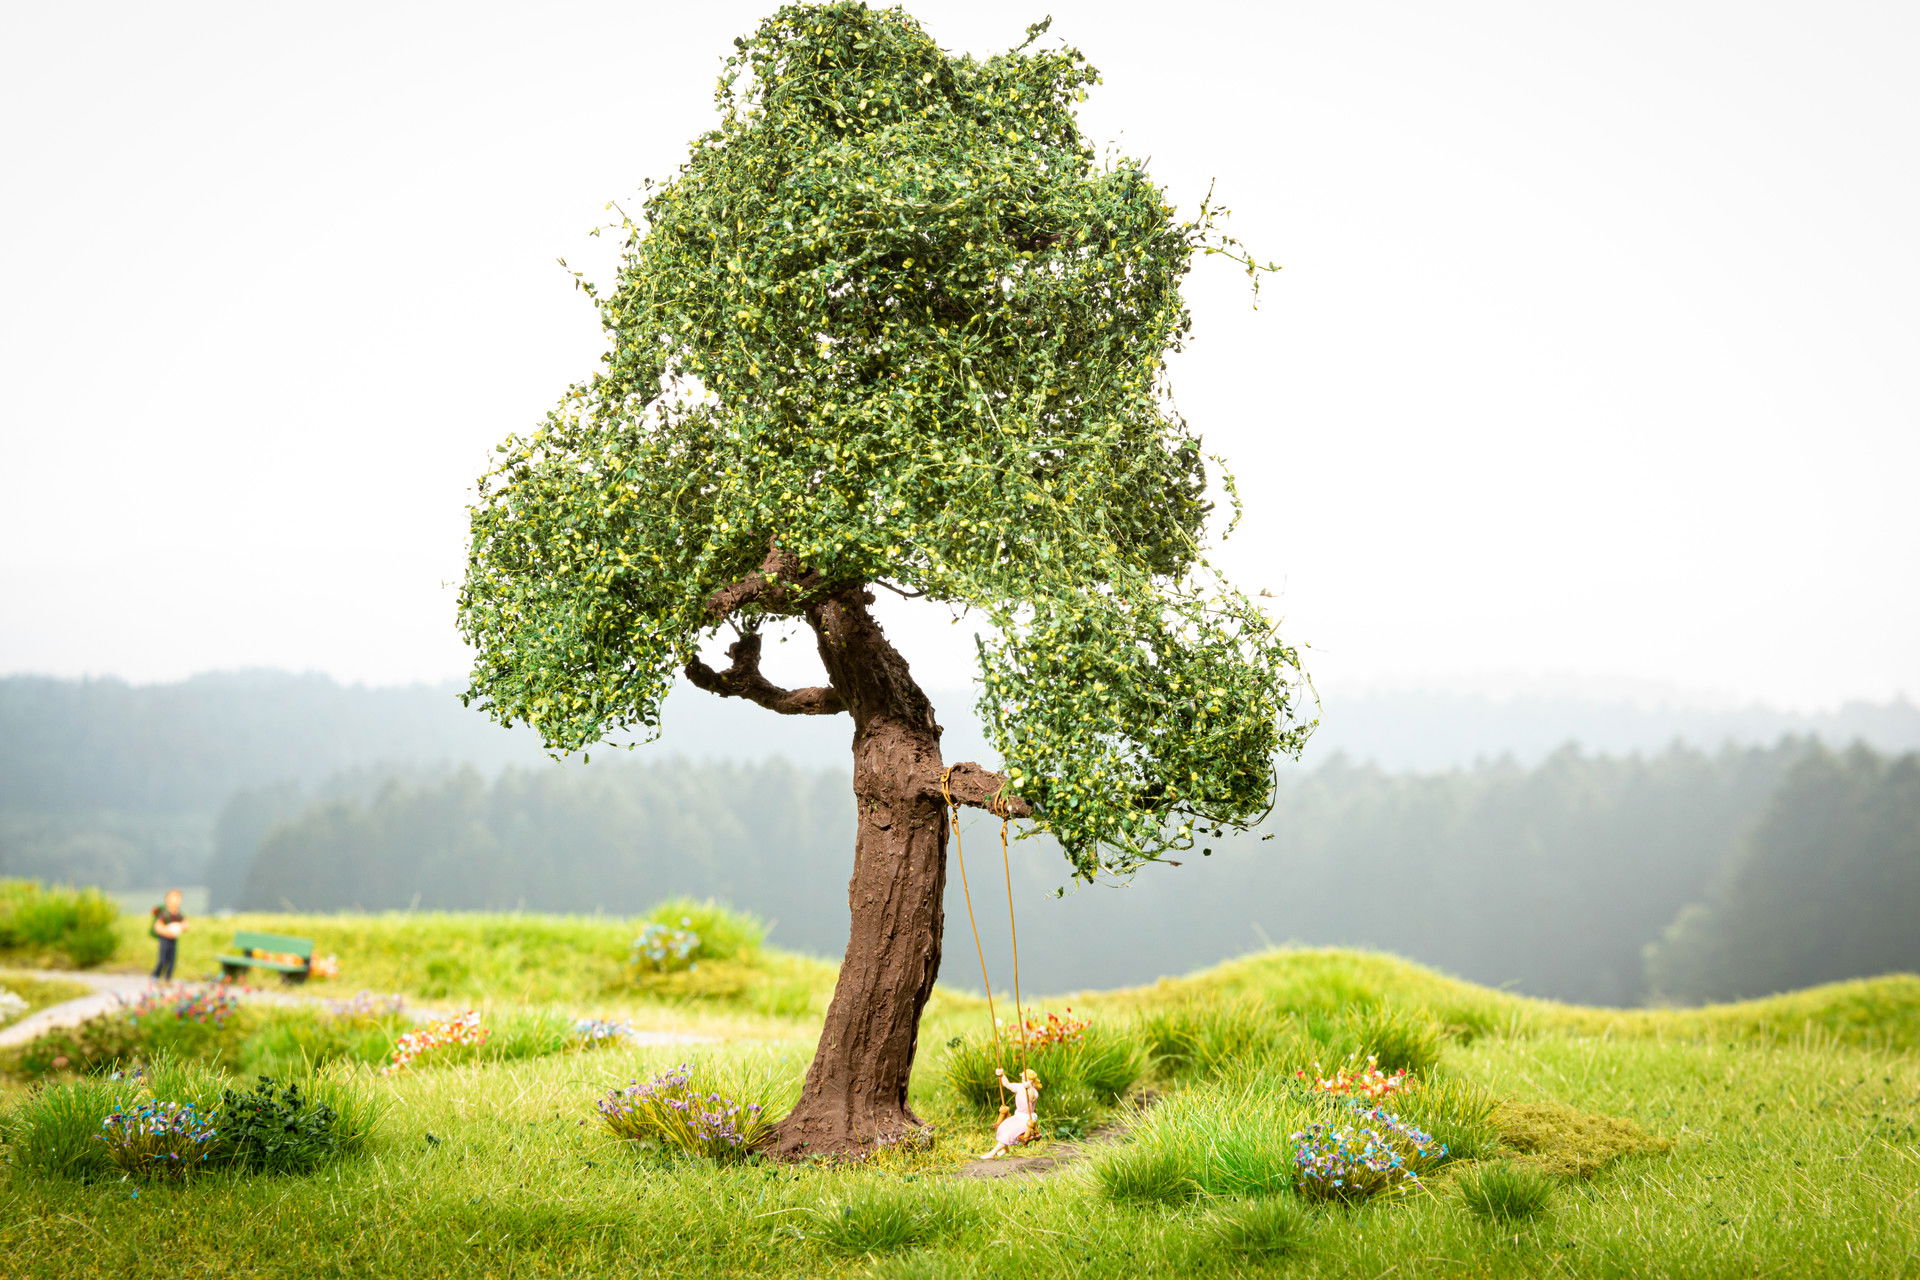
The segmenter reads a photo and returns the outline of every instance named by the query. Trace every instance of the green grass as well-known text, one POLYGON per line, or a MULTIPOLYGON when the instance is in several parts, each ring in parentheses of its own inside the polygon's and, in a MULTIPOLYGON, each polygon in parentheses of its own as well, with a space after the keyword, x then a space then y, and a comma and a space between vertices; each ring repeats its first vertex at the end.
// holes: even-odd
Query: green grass
POLYGON ((116 904, 99 889, 45 885, 29 880, 0 879, 0 957, 18 967, 59 967, 86 968, 101 964, 115 954, 122 933, 116 904))
POLYGON ((0 969, 0 987, 25 1001, 26 1009, 14 1022, 29 1016, 43 1009, 91 994, 92 988, 84 983, 65 979, 40 977, 24 973, 0 969))
MULTIPOLYGON (((989 1142, 987 1118, 943 1076, 945 1040, 983 1030, 981 1002, 940 992, 928 1014, 912 1101, 936 1131, 931 1144, 842 1167, 720 1164, 624 1144, 600 1128, 593 1102, 610 1088, 688 1060, 712 1078, 794 1092, 810 1056, 817 1018, 742 1009, 739 996, 658 998, 604 985, 624 962, 627 924, 531 917, 515 943, 512 916, 308 918, 370 948, 334 941, 353 985, 383 985, 421 995, 422 953, 453 950, 466 958, 467 999, 498 1011, 634 1012, 647 1021, 729 1038, 701 1049, 633 1047, 451 1063, 383 1078, 346 1061, 333 1067, 383 1111, 359 1154, 294 1178, 211 1172, 186 1184, 143 1187, 49 1172, 9 1137, 0 1201, 0 1272, 13 1279, 173 1274, 301 1276, 977 1277, 1350 1277, 1898 1276, 1919 1273, 1920 979, 1895 977, 1704 1010, 1594 1011, 1511 997, 1381 955, 1333 951, 1272 952, 1149 988, 1073 999, 1111 1033, 1162 1049, 1152 1106, 1120 1113, 1128 1138, 1042 1178, 960 1179, 948 1175, 989 1142), (1427 1191, 1356 1207, 1307 1203, 1290 1191, 1288 1134, 1329 1107, 1292 1076, 1298 1054, 1343 1054, 1383 1018, 1422 1029, 1434 1052, 1413 1092, 1388 1103, 1461 1150, 1425 1176, 1427 1191), (551 977, 494 961, 470 944, 486 936, 526 957, 548 947, 551 977)), ((48 1090, 0 1096, 9 1136, 24 1109, 56 1104, 48 1090)), ((289 918, 256 917, 254 927, 302 933, 289 918)), ((815 965, 810 1008, 818 1008, 830 971, 815 965)))
POLYGON ((1553 1198, 1556 1183, 1550 1176, 1536 1169, 1513 1163, 1499 1163, 1473 1169, 1457 1181, 1462 1202, 1469 1211, 1495 1222, 1511 1222, 1533 1216, 1545 1210, 1553 1198))

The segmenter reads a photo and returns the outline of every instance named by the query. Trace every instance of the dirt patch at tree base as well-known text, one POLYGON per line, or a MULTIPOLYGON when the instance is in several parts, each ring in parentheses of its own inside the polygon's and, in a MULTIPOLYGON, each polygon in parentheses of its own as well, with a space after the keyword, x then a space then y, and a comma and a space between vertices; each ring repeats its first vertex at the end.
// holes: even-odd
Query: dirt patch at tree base
MULTIPOLYGON (((1077 1141, 1063 1141, 1044 1144, 1045 1153, 1028 1156, 1005 1156, 995 1159, 972 1159, 953 1172, 954 1177, 995 1179, 1016 1176, 1039 1176, 1056 1172, 1060 1167, 1098 1153, 1100 1149, 1122 1142, 1130 1129, 1126 1123, 1115 1122, 1098 1127, 1077 1141)), ((1128 1098, 1128 1110, 1135 1115, 1153 1104, 1159 1096, 1155 1090, 1144 1090, 1128 1098)))

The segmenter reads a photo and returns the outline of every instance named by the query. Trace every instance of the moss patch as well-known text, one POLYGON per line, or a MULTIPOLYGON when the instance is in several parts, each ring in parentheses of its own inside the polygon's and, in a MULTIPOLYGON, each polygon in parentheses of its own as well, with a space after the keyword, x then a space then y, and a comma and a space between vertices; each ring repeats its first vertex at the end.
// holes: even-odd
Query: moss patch
POLYGON ((1492 1118, 1503 1144, 1519 1154, 1515 1162, 1557 1176, 1586 1179, 1619 1158, 1632 1154, 1662 1152, 1670 1148, 1669 1140, 1650 1134, 1630 1119, 1579 1110, 1559 1103, 1503 1101, 1494 1108, 1492 1118))

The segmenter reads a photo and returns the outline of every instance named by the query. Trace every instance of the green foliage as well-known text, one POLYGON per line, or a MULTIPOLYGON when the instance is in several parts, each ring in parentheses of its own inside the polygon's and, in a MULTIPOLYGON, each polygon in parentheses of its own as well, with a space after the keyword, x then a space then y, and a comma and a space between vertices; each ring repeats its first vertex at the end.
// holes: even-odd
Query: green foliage
POLYGON ((92 967, 112 957, 118 945, 115 923, 119 913, 113 901, 98 889, 47 886, 27 880, 0 880, 0 950, 43 962, 57 959, 77 968, 92 967))
POLYGON ((884 581, 978 611, 997 637, 982 646, 982 717, 1013 781, 1083 876, 1130 867, 1267 809, 1274 754, 1302 746, 1290 700, 1298 660, 1254 601, 1219 582, 1202 557, 1207 481, 1201 443, 1171 407, 1164 370, 1189 330, 1179 285, 1197 252, 1246 257, 1219 230, 1215 204, 1183 221, 1135 160, 1094 161, 1073 112, 1095 74, 1076 50, 1026 45, 984 61, 945 52, 902 10, 835 3, 783 6, 740 42, 719 88, 720 119, 670 181, 648 187, 637 218, 621 215, 624 256, 611 290, 582 281, 611 340, 600 373, 573 388, 535 434, 506 441, 474 507, 460 626, 478 654, 468 698, 501 720, 530 722, 554 749, 580 749, 626 729, 654 730, 670 680, 723 621, 708 610, 713 593, 760 569, 823 594, 884 581))
POLYGON ((306 1173, 325 1160, 353 1151, 369 1135, 383 1108, 349 1079, 310 1076, 279 1089, 264 1079, 251 1091, 239 1092, 219 1069, 159 1054, 134 1069, 37 1085, 0 1114, 0 1134, 13 1165, 37 1176, 89 1181, 125 1172, 139 1176, 172 1176, 232 1166, 251 1172, 306 1173))
POLYGON ((805 1229, 806 1235, 839 1254, 874 1255, 937 1242, 968 1226, 976 1215, 953 1194, 917 1185, 873 1190, 828 1203, 814 1211, 812 1224, 805 1229))
POLYGON ((297 1082, 278 1086, 272 1077, 261 1075, 251 1090, 243 1092, 229 1088, 223 1092, 218 1117, 219 1138, 224 1157, 253 1172, 304 1173, 338 1153, 351 1137, 332 1107, 303 1094, 297 1082))
POLYGON ((1207 1224, 1205 1235, 1212 1251, 1250 1259, 1269 1260, 1297 1251, 1311 1234, 1311 1219, 1291 1197, 1268 1197, 1232 1206, 1216 1214, 1207 1224))
POLYGON ((1555 1184, 1552 1178, 1536 1169, 1512 1163, 1483 1164, 1465 1173, 1458 1182, 1462 1203, 1474 1214, 1501 1222, 1510 1222, 1533 1216, 1546 1208, 1552 1199, 1555 1184))
MULTIPOLYGON (((1063 1121, 1087 1124, 1118 1102, 1145 1071, 1148 1059, 1141 1047, 1123 1030, 1095 1022, 1078 1039, 1030 1047, 1023 1061, 1042 1082, 1037 1111, 1043 1127, 1063 1121)), ((964 1105, 980 1114, 992 1115, 1013 1097, 1002 1088, 994 1072, 998 1067, 1015 1079, 1023 1068, 1020 1051, 1006 1042, 980 1034, 957 1037, 958 1043, 950 1045, 940 1067, 945 1080, 964 1105)))

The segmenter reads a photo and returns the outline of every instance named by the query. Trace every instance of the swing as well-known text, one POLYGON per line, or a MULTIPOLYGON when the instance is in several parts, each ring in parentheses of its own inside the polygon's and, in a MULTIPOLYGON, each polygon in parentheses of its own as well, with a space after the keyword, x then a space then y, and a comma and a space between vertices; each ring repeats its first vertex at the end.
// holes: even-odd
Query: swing
MULTIPOLYGON (((1012 1141, 1024 1144, 1038 1137, 1037 1101, 1040 1090, 1038 1078, 1027 1064, 1027 1033, 1019 981, 1018 944, 1008 845, 1008 816, 996 795, 989 805, 992 812, 999 817, 1004 879, 1007 895, 1016 1015, 1015 1033, 1019 1036, 1020 1084, 1027 1109, 1026 1125, 1012 1141)), ((959 806, 953 799, 947 785, 949 770, 942 770, 941 789, 949 810, 955 850, 969 921, 985 988, 993 1040, 997 1041, 1001 1033, 1000 1021, 995 1014, 992 987, 972 901, 959 824, 959 806)), ((985 1158, 993 1158, 1012 1145, 1002 1137, 1002 1127, 1013 1113, 1003 1101, 995 1125, 996 1147, 985 1158)), ((1004 1068, 995 1068, 996 1078, 1006 1087, 1004 1068)))

